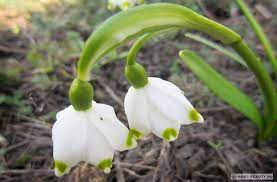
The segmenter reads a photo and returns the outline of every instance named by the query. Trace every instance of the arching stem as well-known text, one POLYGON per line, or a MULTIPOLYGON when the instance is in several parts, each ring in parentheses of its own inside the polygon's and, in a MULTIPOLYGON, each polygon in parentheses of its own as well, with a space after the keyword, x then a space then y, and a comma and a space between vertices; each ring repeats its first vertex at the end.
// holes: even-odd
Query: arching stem
POLYGON ((159 31, 148 33, 145 34, 138 38, 138 39, 133 45, 129 51, 128 54, 126 61, 126 65, 131 65, 135 63, 136 62, 136 58, 137 54, 139 51, 147 41, 153 37, 158 35, 161 34, 176 30, 178 30, 178 28, 170 28, 168 29, 167 29, 159 31))
POLYGON ((264 105, 264 111, 265 129, 267 130, 271 130, 276 122, 277 110, 277 101, 276 94, 272 81, 270 77, 266 71, 261 61, 251 50, 243 41, 239 41, 230 45, 245 61, 254 74, 261 89, 262 95, 263 95, 264 105))
POLYGON ((277 75, 277 61, 275 57, 274 51, 267 37, 263 31, 262 28, 258 22, 254 17, 249 9, 243 0, 236 0, 236 2, 239 7, 245 16, 250 25, 254 31, 256 35, 262 44, 270 62, 272 67, 273 72, 277 75))

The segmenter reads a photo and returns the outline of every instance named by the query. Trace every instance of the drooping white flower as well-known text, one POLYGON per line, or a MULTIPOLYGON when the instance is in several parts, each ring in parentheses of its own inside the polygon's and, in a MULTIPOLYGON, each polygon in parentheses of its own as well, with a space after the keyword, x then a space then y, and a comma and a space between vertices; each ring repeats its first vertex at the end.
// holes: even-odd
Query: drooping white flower
POLYGON ((103 170, 104 172, 109 173, 112 165, 112 160, 114 155, 114 151, 122 151, 136 147, 136 141, 131 136, 126 126, 118 120, 112 107, 104 104, 100 104, 93 101, 92 104, 92 108, 86 111, 76 111, 71 105, 57 114, 57 120, 52 129, 53 151, 53 155, 55 163, 55 173, 57 176, 61 176, 69 172, 69 169, 81 161, 84 161, 94 165, 103 170))
POLYGON ((175 85, 167 81, 158 78, 152 77, 148 77, 148 83, 144 87, 138 88, 130 87, 125 97, 124 104, 125 110, 130 128, 130 132, 134 137, 139 138, 152 132, 159 137, 163 138, 166 140, 171 141, 175 140, 178 136, 179 130, 181 125, 186 125, 194 123, 203 123, 204 121, 203 117, 198 113, 184 95, 182 91, 175 85))
POLYGON ((142 4, 143 2, 143 0, 109 0, 108 3, 108 9, 115 9, 117 7, 122 8, 120 9, 125 10, 131 7, 135 6, 135 4, 142 4))

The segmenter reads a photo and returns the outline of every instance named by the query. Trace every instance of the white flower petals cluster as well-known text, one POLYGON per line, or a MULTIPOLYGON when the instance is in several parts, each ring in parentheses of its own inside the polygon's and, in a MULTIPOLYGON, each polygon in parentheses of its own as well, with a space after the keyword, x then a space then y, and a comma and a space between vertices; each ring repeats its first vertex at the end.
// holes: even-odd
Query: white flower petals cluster
POLYGON ((130 132, 125 125, 117 118, 113 108, 110 106, 92 101, 92 107, 85 111, 76 111, 71 105, 57 114, 57 120, 52 128, 53 154, 55 165, 55 175, 61 176, 69 172, 70 168, 82 161, 84 161, 96 166, 108 174, 112 166, 112 162, 115 151, 122 151, 134 148, 137 144, 135 140, 152 132, 156 135, 168 141, 174 141, 178 136, 181 125, 188 125, 194 123, 204 123, 203 117, 198 113, 176 85, 162 79, 153 77, 149 77, 146 85, 140 88, 130 87, 124 100, 124 105, 130 129, 130 132))
POLYGON ((181 125, 188 125, 194 123, 203 123, 204 121, 203 117, 195 110, 191 104, 183 94, 183 92, 175 85, 167 81, 158 78, 152 77, 148 77, 148 84, 141 88, 130 87, 124 101, 125 110, 130 128, 130 130, 137 139, 152 132, 156 135, 166 140, 171 141, 175 140, 178 136, 179 130, 181 125))
POLYGON ((84 161, 97 166, 105 172, 108 173, 111 167, 114 151, 122 151, 136 147, 136 141, 130 137, 128 129, 122 122, 118 120, 112 107, 104 104, 99 104, 93 101, 92 108, 86 111, 75 111, 72 105, 68 107, 57 114, 57 120, 54 125, 52 131, 53 149, 53 153, 55 164, 55 173, 58 177, 69 172, 69 169, 81 161, 84 161))

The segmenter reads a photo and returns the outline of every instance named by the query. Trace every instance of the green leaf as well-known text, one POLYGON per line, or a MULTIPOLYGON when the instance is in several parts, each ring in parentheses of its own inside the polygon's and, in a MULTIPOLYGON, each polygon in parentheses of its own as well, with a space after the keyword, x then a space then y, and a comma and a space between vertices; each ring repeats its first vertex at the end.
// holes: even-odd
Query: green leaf
POLYGON ((259 111, 254 103, 251 98, 246 95, 227 80, 217 72, 209 65, 202 60, 197 54, 191 51, 187 50, 182 50, 179 54, 182 59, 186 64, 198 78, 204 82, 210 90, 214 92, 217 96, 226 102, 231 106, 242 113, 247 117, 257 124, 260 130, 263 126, 262 118, 259 111))
POLYGON ((246 19, 252 28, 258 38, 262 44, 269 60, 271 64, 273 72, 277 75, 277 61, 275 57, 275 53, 274 52, 273 47, 270 42, 268 38, 264 32, 261 26, 255 18, 248 7, 246 3, 242 0, 236 0, 236 2, 238 6, 241 10, 246 18, 246 19))

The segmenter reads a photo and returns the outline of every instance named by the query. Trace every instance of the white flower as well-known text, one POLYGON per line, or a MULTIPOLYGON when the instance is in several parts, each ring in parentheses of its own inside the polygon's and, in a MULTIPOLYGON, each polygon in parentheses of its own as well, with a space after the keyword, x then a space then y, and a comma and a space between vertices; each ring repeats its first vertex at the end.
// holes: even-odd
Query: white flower
POLYGON ((163 80, 159 78, 149 77, 148 82, 144 87, 137 89, 133 87, 130 87, 126 96, 124 102, 125 111, 127 116, 131 134, 135 137, 139 138, 152 132, 159 137, 163 138, 166 140, 171 141, 175 140, 178 136, 179 130, 181 125, 186 125, 194 123, 203 123, 204 121, 203 117, 198 113, 184 95, 182 91, 175 85, 167 81, 163 80))
POLYGON ((141 0, 109 0, 108 3, 108 9, 116 9, 114 8, 119 7, 123 10, 125 10, 129 8, 129 7, 133 7, 136 4, 140 4, 144 2, 141 0))
POLYGON ((55 173, 58 177, 69 172, 69 169, 81 161, 84 161, 94 165, 108 173, 109 173, 112 165, 112 161, 115 150, 122 151, 132 148, 136 146, 136 142, 129 133, 128 128, 118 120, 112 107, 104 104, 100 104, 93 101, 92 104, 92 108, 86 111, 75 111, 72 105, 68 107, 57 114, 57 120, 52 129, 53 151, 53 155, 55 163, 55 173))

